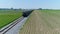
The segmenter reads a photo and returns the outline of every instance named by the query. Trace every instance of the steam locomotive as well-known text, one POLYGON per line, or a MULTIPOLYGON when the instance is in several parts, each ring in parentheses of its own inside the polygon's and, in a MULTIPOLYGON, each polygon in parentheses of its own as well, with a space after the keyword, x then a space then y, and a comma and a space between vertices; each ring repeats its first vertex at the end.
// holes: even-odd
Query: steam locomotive
POLYGON ((30 15, 30 12, 31 14, 33 10, 28 10, 23 12, 23 17, 26 17, 30 15))

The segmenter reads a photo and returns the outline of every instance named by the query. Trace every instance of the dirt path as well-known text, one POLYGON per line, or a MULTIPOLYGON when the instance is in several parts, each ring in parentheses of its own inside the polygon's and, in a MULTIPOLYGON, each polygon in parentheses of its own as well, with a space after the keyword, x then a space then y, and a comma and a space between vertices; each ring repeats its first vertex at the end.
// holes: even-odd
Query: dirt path
POLYGON ((30 17, 27 21, 27 22, 24 26, 19 33, 22 34, 60 34, 60 28, 54 27, 58 24, 56 24, 58 22, 53 20, 56 20, 54 16, 54 18, 52 17, 46 17, 42 16, 42 13, 36 10, 36 11, 33 12, 30 17), (54 24, 52 24, 53 22, 54 24), (47 19, 46 20, 46 18, 47 18, 47 19))

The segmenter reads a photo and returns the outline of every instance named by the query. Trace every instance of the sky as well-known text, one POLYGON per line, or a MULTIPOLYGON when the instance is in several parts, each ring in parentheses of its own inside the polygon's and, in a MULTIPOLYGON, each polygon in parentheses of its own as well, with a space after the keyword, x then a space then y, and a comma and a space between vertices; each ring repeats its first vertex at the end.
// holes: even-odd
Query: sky
POLYGON ((60 9, 60 0, 0 0, 0 8, 18 8, 31 9, 36 9, 40 8, 47 9, 60 9))

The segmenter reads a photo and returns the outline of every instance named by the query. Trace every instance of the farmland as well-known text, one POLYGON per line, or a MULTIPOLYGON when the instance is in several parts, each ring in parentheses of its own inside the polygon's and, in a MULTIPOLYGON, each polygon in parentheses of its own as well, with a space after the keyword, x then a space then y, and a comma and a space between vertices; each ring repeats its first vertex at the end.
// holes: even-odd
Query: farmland
POLYGON ((22 16, 22 11, 18 10, 20 11, 12 10, 0 10, 0 29, 8 24, 9 24, 16 19, 22 16))
POLYGON ((29 18, 26 22, 22 29, 21 29, 19 33, 22 34, 60 34, 60 10, 36 10, 33 12, 32 13, 29 18))

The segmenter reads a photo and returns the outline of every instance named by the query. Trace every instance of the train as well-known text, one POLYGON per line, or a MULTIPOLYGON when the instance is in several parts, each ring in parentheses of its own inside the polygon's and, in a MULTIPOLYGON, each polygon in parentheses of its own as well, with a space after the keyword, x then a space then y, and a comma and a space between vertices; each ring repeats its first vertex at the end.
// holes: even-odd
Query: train
POLYGON ((26 10, 28 11, 23 11, 23 17, 27 17, 35 10, 26 10))

